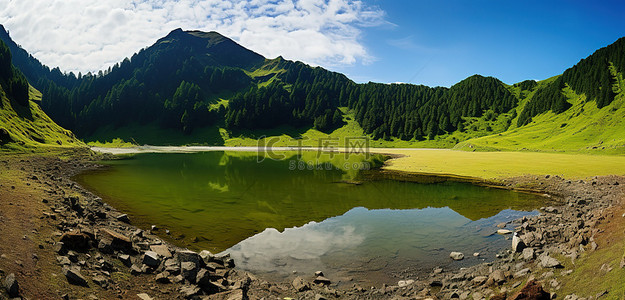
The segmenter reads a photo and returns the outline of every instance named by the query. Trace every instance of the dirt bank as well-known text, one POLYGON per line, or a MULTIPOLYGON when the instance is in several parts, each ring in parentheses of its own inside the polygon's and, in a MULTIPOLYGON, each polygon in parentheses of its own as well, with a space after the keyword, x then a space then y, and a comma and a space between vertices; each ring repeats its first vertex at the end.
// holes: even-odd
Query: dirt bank
MULTIPOLYGON (((574 292, 583 297, 602 295, 618 296, 618 288, 598 286, 582 289, 576 282, 584 279, 584 272, 594 272, 588 282, 598 278, 607 283, 622 275, 621 261, 625 244, 622 230, 624 223, 622 198, 625 178, 609 176, 580 181, 571 181, 558 177, 522 177, 506 179, 496 183, 502 188, 531 190, 550 195, 559 204, 544 208, 540 216, 516 221, 517 241, 523 242, 516 253, 510 250, 499 253, 497 261, 459 270, 434 269, 428 276, 417 277, 412 274, 397 274, 405 278, 392 286, 367 287, 344 285, 338 289, 330 273, 320 277, 313 274, 304 274, 292 281, 276 284, 264 282, 253 275, 236 269, 229 257, 216 257, 208 252, 194 253, 174 246, 158 237, 166 233, 157 229, 133 227, 131 220, 70 180, 77 172, 98 167, 93 161, 103 158, 89 151, 76 151, 43 155, 3 155, 0 159, 0 280, 3 284, 13 273, 19 285, 19 296, 30 299, 58 299, 62 297, 90 299, 139 299, 149 297, 156 299, 204 298, 211 299, 275 299, 288 297, 306 299, 404 299, 446 298, 479 299, 505 294, 512 297, 528 282, 535 280, 547 291, 559 294, 558 299, 574 292), (592 263, 593 257, 605 257, 597 266, 592 263), (606 255, 619 251, 618 255, 606 255)), ((6 289, 2 288, 0 299, 8 296, 6 289)), ((528 289, 538 290, 533 283, 528 289)))

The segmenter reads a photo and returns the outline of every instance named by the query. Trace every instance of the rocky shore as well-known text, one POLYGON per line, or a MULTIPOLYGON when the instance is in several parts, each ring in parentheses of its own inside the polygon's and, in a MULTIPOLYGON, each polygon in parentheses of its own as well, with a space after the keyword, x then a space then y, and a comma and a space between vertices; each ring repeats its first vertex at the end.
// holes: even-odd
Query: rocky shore
MULTIPOLYGON (((99 167, 93 162, 104 157, 86 150, 58 155, 7 155, 0 158, 1 173, 0 192, 0 291, 0 298, 49 299, 343 299, 485 299, 596 299, 610 294, 610 289, 591 295, 561 294, 562 285, 575 271, 575 262, 601 248, 600 236, 605 235, 607 224, 621 219, 624 178, 613 176, 573 181, 554 176, 512 178, 496 184, 502 188, 528 190, 548 194, 559 204, 542 208, 539 216, 514 221, 515 230, 509 234, 511 248, 498 254, 496 261, 456 270, 434 269, 428 276, 414 277, 409 276, 393 285, 363 287, 356 284, 336 286, 331 274, 304 274, 288 282, 269 283, 236 268, 236 262, 227 256, 217 256, 207 251, 195 252, 177 247, 160 238, 158 228, 136 228, 130 217, 103 202, 100 198, 71 181, 71 177, 81 171, 99 167)), ((602 267, 606 274, 625 265, 624 261, 618 267, 607 263, 602 267)))

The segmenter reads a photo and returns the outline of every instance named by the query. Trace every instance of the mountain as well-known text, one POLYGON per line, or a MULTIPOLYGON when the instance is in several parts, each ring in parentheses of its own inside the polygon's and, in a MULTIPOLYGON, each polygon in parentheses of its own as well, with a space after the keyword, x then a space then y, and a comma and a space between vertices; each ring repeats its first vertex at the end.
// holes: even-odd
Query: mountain
POLYGON ((21 71, 13 66, 11 62, 11 52, 4 42, 0 41, 0 151, 9 150, 22 150, 46 147, 76 146, 83 145, 71 132, 62 128, 55 123, 44 113, 36 102, 40 101, 42 95, 30 86, 21 71))
MULTIPOLYGON (((569 115, 567 122, 541 124, 554 130, 587 118, 569 114, 582 102, 587 113, 591 107, 609 117, 617 112, 622 90, 619 86, 620 71, 625 70, 624 39, 599 50, 558 76, 539 82, 528 80, 509 86, 495 78, 474 75, 448 88, 406 84, 355 83, 344 75, 282 58, 268 59, 215 32, 185 31, 178 29, 119 64, 97 74, 65 74, 42 65, 12 41, 6 31, 0 29, 0 35, 17 54, 13 60, 33 85, 42 91, 42 107, 54 120, 76 132, 80 137, 90 140, 105 136, 131 138, 141 143, 177 144, 181 143, 220 144, 237 142, 232 145, 249 143, 249 137, 287 134, 293 137, 314 137, 364 134, 376 139, 376 145, 437 147, 454 147, 473 149, 498 149, 504 142, 483 142, 520 132, 531 132, 536 122, 543 122, 545 115, 569 115), (612 111, 604 112, 610 106, 612 111)), ((563 140, 552 144, 536 144, 537 149, 555 150, 563 140)), ((575 149, 591 149, 592 138, 576 144, 575 149)), ((597 132, 618 125, 609 123, 607 128, 588 126, 597 132)), ((514 142, 520 145, 529 142, 522 139, 514 142)), ((501 149, 524 149, 520 146, 501 149)))

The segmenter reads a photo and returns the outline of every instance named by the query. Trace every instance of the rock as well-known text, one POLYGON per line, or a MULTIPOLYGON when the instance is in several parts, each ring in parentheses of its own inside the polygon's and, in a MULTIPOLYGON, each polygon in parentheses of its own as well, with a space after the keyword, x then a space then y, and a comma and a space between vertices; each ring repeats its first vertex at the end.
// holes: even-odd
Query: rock
POLYGON ((192 262, 188 261, 181 263, 181 273, 184 278, 185 279, 190 282, 195 283, 196 278, 198 269, 196 264, 192 262))
POLYGON ((545 268, 559 268, 563 267, 561 263, 556 259, 547 255, 544 255, 540 257, 540 265, 545 268))
POLYGON ((137 297, 142 300, 152 300, 153 298, 148 295, 149 294, 143 293, 139 293, 141 294, 137 294, 137 297))
POLYGON ((80 271, 80 268, 75 266, 73 267, 69 267, 67 266, 63 268, 63 272, 67 279, 70 284, 71 284, 88 287, 88 285, 87 281, 82 275, 80 271))
POLYGON ((477 277, 473 278, 472 283, 476 285, 483 285, 488 279, 488 277, 486 276, 475 276, 477 277))
POLYGON ((88 235, 78 231, 70 231, 72 232, 67 232, 62 235, 60 240, 64 245, 68 249, 80 251, 87 251, 90 247, 90 238, 88 235))
POLYGON ((157 268, 160 264, 161 263, 161 259, 159 255, 156 252, 152 251, 146 251, 143 256, 142 263, 148 266, 153 268, 157 268))
POLYGON ((452 258, 454 260, 458 261, 464 259, 464 254, 460 252, 451 252, 450 254, 450 258, 452 258))
POLYGON ((503 222, 501 223, 499 223, 496 227, 501 229, 505 228, 507 224, 503 222))
POLYGON ((314 277, 323 276, 324 276, 324 273, 321 271, 316 271, 314 275, 316 276, 314 277))
POLYGON ((490 274, 489 279, 493 279, 491 280, 496 284, 501 284, 505 282, 506 280, 506 278, 504 272, 501 270, 495 270, 490 274))
POLYGON ((324 285, 328 285, 331 284, 331 281, 327 278, 323 276, 317 276, 313 281, 313 283, 318 284, 324 285))
POLYGON ((58 263, 62 266, 69 265, 71 265, 71 263, 70 259, 66 256, 59 256, 56 258, 58 263))
POLYGON ((476 252, 474 253, 473 254, 474 257, 479 257, 480 255, 480 253, 478 252, 476 252))
POLYGON ((215 255, 210 252, 211 251, 206 250, 202 250, 199 254, 200 258, 204 261, 205 264, 207 264, 214 261, 215 255))
POLYGON ((18 282, 13 273, 10 273, 5 279, 3 283, 3 285, 10 297, 18 297, 19 295, 19 286, 18 282))
POLYGON ((165 271, 156 275, 155 281, 159 283, 168 284, 166 283, 171 283, 170 279, 168 278, 170 274, 169 272, 165 271))
POLYGON ((300 277, 296 277, 292 282, 292 285, 295 290, 299 292, 304 292, 302 291, 310 290, 310 285, 306 282, 300 277))
POLYGON ((122 214, 118 216, 117 215, 116 219, 121 222, 123 222, 129 224, 130 224, 130 220, 127 214, 122 214))
POLYGON ((531 260, 535 258, 535 252, 533 248, 524 248, 522 252, 523 258, 526 260, 531 260))
POLYGON ((515 233, 514 234, 512 238, 512 250, 515 252, 521 252, 525 247, 526 246, 522 240, 518 235, 519 234, 515 233))
POLYGON ((118 258, 125 266, 130 267, 132 263, 130 257, 130 255, 125 254, 121 254, 117 256, 119 257, 118 258))
POLYGON ((546 292, 540 284, 533 280, 527 283, 517 294, 513 295, 510 299, 517 300, 525 299, 548 300, 552 299, 550 293, 546 292))
POLYGON ((398 280, 398 285, 400 288, 408 286, 414 283, 414 280, 400 280, 399 282, 398 280))
POLYGON ((169 258, 173 257, 171 253, 166 245, 151 245, 150 248, 150 250, 156 253, 160 256, 166 259, 169 258))
POLYGON ((511 231, 506 229, 499 229, 498 231, 497 229, 497 234, 504 235, 510 234, 514 232, 511 231))
POLYGON ((218 285, 214 284, 211 280, 213 280, 218 279, 207 270, 205 269, 200 269, 197 273, 197 275, 195 281, 198 286, 205 292, 211 294, 217 293, 222 291, 218 285))
POLYGON ((248 299, 246 294, 244 290, 240 289, 234 289, 234 290, 226 292, 215 294, 210 296, 210 299, 221 300, 241 300, 248 299))
POLYGON ((142 270, 138 265, 134 264, 133 264, 130 269, 131 269, 130 271, 132 275, 138 275, 144 272, 142 270))
POLYGON ((108 279, 101 275, 97 275, 92 278, 93 282, 100 286, 100 287, 105 288, 108 286, 108 279))
POLYGON ((523 277, 529 274, 530 273, 530 269, 529 268, 525 268, 517 272, 513 275, 514 278, 518 278, 523 277))
POLYGON ((165 267, 165 271, 167 271, 171 274, 178 274, 180 271, 180 264, 177 260, 173 259, 169 259, 164 262, 165 267))
POLYGON ((117 250, 132 251, 132 243, 129 237, 109 229, 105 228, 100 228, 96 238, 100 240, 105 240, 110 241, 110 245, 113 249, 117 250))
POLYGON ((62 256, 66 255, 68 251, 68 250, 64 243, 62 242, 56 242, 54 246, 54 251, 58 254, 62 256))
POLYGON ((195 252, 190 250, 181 250, 183 251, 178 251, 176 254, 176 258, 180 263, 187 262, 191 262, 195 264, 196 266, 200 266, 200 261, 202 260, 198 253, 195 252))
POLYGON ((326 300, 328 299, 323 296, 324 295, 317 294, 315 296, 315 300, 326 300))
POLYGON ((189 299, 199 295, 201 292, 200 288, 198 286, 194 285, 188 285, 181 287, 179 291, 185 298, 189 299))

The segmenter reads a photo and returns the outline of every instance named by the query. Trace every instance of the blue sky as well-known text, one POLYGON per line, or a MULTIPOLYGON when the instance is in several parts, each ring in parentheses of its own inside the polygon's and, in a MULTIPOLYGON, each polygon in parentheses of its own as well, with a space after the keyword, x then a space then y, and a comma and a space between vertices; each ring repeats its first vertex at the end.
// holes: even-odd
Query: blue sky
POLYGON ((528 79, 543 79, 559 74, 593 52, 625 35, 625 1, 583 1, 433 0, 132 0, 19 0, 0 0, 0 21, 10 32, 13 39, 46 65, 68 72, 96 72, 123 60, 175 29, 217 31, 268 58, 281 56, 344 73, 357 82, 404 82, 434 86, 450 86, 473 74, 496 77, 509 84, 528 79))
POLYGON ((363 29, 362 43, 374 58, 372 63, 332 68, 344 73, 356 81, 405 82, 435 86, 449 86, 473 74, 496 77, 509 84, 528 79, 544 79, 559 74, 596 50, 609 44, 625 35, 625 1, 432 1, 426 0, 400 1, 368 0, 367 4, 377 6, 386 13, 384 19, 391 24, 363 29))

